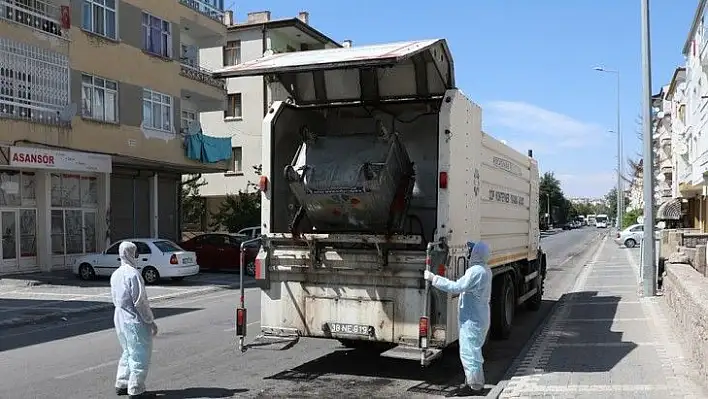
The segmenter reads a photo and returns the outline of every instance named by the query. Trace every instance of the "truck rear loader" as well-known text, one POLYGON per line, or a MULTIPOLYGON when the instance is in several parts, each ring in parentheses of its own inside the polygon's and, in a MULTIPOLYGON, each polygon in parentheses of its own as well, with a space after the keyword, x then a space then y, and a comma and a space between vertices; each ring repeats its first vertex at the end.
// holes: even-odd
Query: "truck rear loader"
POLYGON ((301 337, 338 339, 346 346, 387 344, 392 348, 381 355, 418 361, 426 366, 458 338, 458 295, 436 291, 421 277, 426 269, 454 280, 462 276, 468 267, 466 241, 484 240, 492 249, 490 264, 494 274, 491 304, 491 337, 508 338, 516 308, 523 304, 533 310, 540 308, 546 271, 546 256, 540 247, 538 166, 531 153, 524 155, 482 132, 482 110, 455 87, 453 63, 446 41, 441 39, 269 55, 215 72, 217 77, 265 76, 273 101, 266 111, 262 129, 261 222, 261 246, 256 259, 255 278, 261 290, 260 334, 251 345, 243 345, 246 332, 246 310, 242 294, 236 322, 241 351, 250 346, 272 345, 292 346, 301 337))

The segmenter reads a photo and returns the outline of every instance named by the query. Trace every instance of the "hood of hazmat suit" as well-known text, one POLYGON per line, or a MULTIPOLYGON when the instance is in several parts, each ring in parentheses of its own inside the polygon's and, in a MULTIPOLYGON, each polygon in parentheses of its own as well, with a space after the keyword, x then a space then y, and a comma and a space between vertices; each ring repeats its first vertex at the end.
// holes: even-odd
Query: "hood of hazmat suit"
POLYGON ((115 307, 114 322, 119 341, 123 351, 119 362, 116 383, 116 388, 128 388, 129 395, 137 395, 145 391, 145 382, 152 352, 152 333, 151 326, 154 322, 154 317, 150 307, 144 281, 138 268, 136 244, 126 241, 120 244, 119 248, 120 266, 111 276, 111 292, 113 303, 115 307))
POLYGON ((476 242, 469 241, 467 245, 468 251, 468 267, 464 274, 457 281, 450 280, 442 276, 435 276, 432 282, 433 286, 443 291, 451 293, 459 293, 459 342, 460 356, 466 377, 466 382, 474 391, 484 388, 484 381, 482 348, 485 342, 490 323, 490 310, 489 305, 492 287, 492 271, 487 264, 490 254, 490 250, 486 243, 480 241, 476 242))

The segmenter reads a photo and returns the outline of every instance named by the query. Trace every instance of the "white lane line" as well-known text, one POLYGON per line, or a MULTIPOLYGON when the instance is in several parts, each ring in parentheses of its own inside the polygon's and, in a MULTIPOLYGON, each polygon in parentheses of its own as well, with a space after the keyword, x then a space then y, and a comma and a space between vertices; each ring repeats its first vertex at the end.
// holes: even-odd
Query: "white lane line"
MULTIPOLYGON (((80 320, 79 321, 50 326, 46 326, 28 331, 10 334, 0 334, 0 338, 6 338, 13 337, 57 329, 94 322, 105 321, 107 318, 103 315, 102 317, 80 320)), ((217 299, 222 297, 231 296, 237 297, 239 295, 232 292, 228 292, 217 295, 202 297, 186 299, 180 301, 176 301, 165 306, 161 306, 158 308, 173 308, 181 306, 185 304, 206 300, 217 299)), ((247 291, 247 295, 250 292, 260 292, 260 290, 256 291, 247 291)))
POLYGON ((93 366, 82 369, 71 373, 53 377, 56 379, 64 379, 79 375, 87 372, 96 370, 105 367, 112 365, 116 365, 119 361, 115 360, 113 361, 112 361, 93 366))

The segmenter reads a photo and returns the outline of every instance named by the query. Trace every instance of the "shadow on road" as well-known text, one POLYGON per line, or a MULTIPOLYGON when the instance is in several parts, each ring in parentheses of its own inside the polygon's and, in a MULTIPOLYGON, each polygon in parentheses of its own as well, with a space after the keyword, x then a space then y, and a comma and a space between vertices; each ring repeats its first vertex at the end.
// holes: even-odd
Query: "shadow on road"
POLYGON ((157 398, 172 399, 206 398, 231 398, 238 394, 248 392, 248 389, 209 388, 203 387, 193 387, 184 389, 168 390, 154 391, 157 397, 157 398))
MULTIPOLYGON (((49 285, 54 286, 89 287, 110 287, 110 278, 106 276, 97 277, 95 280, 87 281, 82 280, 68 271, 59 271, 57 272, 24 274, 3 276, 0 280, 0 287, 6 286, 7 289, 20 288, 49 285)), ((201 272, 197 275, 186 278, 180 281, 175 281, 168 278, 164 278, 154 287, 193 287, 210 286, 215 284, 215 282, 221 285, 235 284, 239 282, 239 273, 229 272, 230 273, 218 272, 201 272)))
MULTIPOLYGON (((114 328, 113 319, 113 309, 72 315, 65 318, 58 316, 53 320, 43 320, 41 325, 28 325, 13 327, 0 328, 0 352, 77 336, 114 328)), ((22 313, 35 312, 41 312, 41 305, 58 305, 56 301, 0 299, 0 309, 6 308, 31 307, 31 309, 25 309, 22 313)), ((153 311, 156 318, 162 318, 202 310, 202 308, 179 308, 171 307, 167 308, 153 307, 153 311)), ((70 307, 88 307, 103 304, 102 302, 80 301, 61 302, 61 306, 70 307)), ((0 320, 6 317, 0 312, 0 320)))
MULTIPOLYGON (((422 381, 409 389, 409 392, 429 395, 456 396, 461 393, 465 380, 457 345, 455 344, 444 350, 443 356, 426 368, 422 368, 418 362, 387 358, 379 356, 381 351, 363 349, 357 350, 341 349, 299 366, 265 378, 269 380, 283 380, 303 384, 314 383, 321 377, 328 375, 339 375, 399 380, 422 381)), ((490 341, 484 349, 486 384, 497 384, 503 377, 505 373, 531 336, 536 328, 552 308, 554 301, 544 301, 539 312, 530 312, 518 309, 514 322, 515 326, 509 339, 501 341, 490 341)), ((487 390, 478 395, 485 396, 487 390)))

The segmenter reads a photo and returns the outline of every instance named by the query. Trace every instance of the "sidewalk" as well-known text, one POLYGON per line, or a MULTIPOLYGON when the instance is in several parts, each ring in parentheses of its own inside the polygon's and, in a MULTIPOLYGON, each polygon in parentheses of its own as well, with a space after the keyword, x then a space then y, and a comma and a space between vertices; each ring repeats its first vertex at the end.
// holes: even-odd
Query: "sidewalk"
MULTIPOLYGON (((113 308, 110 296, 110 283, 107 278, 86 282, 66 272, 5 276, 0 281, 0 328, 36 323, 48 319, 113 308)), ((157 285, 147 287, 148 296, 153 304, 161 301, 204 294, 224 289, 239 288, 239 274, 203 273, 180 282, 164 281, 157 285)), ((244 276, 244 287, 254 286, 252 277, 244 276)))
POLYGON ((605 238, 598 251, 580 274, 573 289, 560 300, 549 321, 535 340, 499 398, 530 398, 534 397, 571 398, 708 398, 702 387, 693 382, 690 365, 683 357, 681 348, 673 334, 661 305, 662 297, 644 298, 639 297, 637 268, 640 249, 619 248, 611 239, 605 238))

